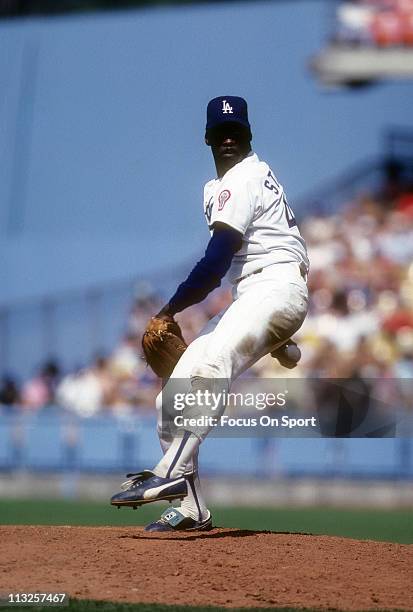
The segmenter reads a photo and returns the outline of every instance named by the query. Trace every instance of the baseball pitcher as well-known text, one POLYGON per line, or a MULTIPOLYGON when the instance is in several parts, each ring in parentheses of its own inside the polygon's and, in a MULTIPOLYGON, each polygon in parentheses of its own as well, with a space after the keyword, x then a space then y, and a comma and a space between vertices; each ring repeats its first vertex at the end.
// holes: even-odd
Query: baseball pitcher
MULTIPOLYGON (((206 184, 204 190, 204 214, 211 236, 204 255, 169 301, 149 323, 143 339, 144 352, 156 372, 167 379, 157 402, 159 417, 158 431, 164 455, 153 469, 129 475, 120 492, 111 497, 111 504, 117 506, 137 506, 155 501, 181 499, 181 506, 168 508, 159 519, 146 527, 146 531, 207 530, 212 528, 212 518, 202 495, 198 472, 198 449, 210 430, 208 419, 202 419, 204 407, 192 403, 184 407, 181 422, 186 424, 178 430, 166 426, 162 418, 162 402, 175 380, 186 380, 188 392, 228 391, 236 378, 266 354, 271 353, 285 367, 294 367, 301 354, 291 337, 301 326, 307 313, 308 295, 306 281, 309 265, 305 244, 282 187, 271 168, 250 149, 252 136, 245 99, 234 96, 219 96, 208 103, 205 142, 212 150, 217 176, 206 184), (226 274, 233 287, 231 305, 211 319, 195 340, 187 348, 174 319, 175 314, 202 300, 219 285, 226 274)), ((222 404, 216 408, 214 416, 219 418, 226 407, 222 404)))

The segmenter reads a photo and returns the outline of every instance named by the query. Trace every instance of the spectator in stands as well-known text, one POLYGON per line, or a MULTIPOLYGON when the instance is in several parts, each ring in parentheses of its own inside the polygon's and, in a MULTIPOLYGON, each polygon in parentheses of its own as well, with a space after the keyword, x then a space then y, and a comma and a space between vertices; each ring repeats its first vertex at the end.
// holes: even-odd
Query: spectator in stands
POLYGON ((413 259, 413 220, 401 212, 393 211, 387 217, 376 239, 377 250, 380 255, 391 261, 402 265, 410 263, 413 259))
POLYGON ((114 387, 112 378, 109 373, 108 368, 108 362, 106 358, 98 356, 92 366, 74 374, 70 374, 63 378, 57 389, 57 399, 60 404, 67 409, 85 417, 90 417, 102 410, 106 405, 110 404, 114 387))
POLYGON ((21 393, 21 402, 24 407, 31 410, 35 410, 53 403, 55 399, 55 394, 60 373, 59 368, 56 362, 49 360, 40 369, 38 374, 24 384, 21 393))
POLYGON ((137 377, 144 368, 145 366, 143 359, 140 355, 141 347, 141 338, 136 333, 130 332, 125 334, 118 345, 110 356, 110 368, 113 375, 121 378, 126 377, 137 377))
POLYGON ((337 7, 337 23, 335 41, 340 44, 355 45, 375 45, 382 48, 398 46, 411 46, 413 42, 413 4, 411 0, 345 0, 337 7))
POLYGON ((0 405, 11 409, 15 407, 19 404, 20 400, 20 395, 18 387, 16 381, 10 376, 4 376, 1 382, 0 389, 0 405))

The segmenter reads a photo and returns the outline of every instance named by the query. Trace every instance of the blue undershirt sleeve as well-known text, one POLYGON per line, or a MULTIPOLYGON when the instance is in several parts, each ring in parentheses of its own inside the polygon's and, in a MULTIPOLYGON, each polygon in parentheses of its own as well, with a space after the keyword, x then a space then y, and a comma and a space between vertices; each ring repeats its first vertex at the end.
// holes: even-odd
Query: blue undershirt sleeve
POLYGON ((215 229, 206 249, 204 257, 197 263, 185 281, 179 285, 177 290, 169 302, 168 307, 168 313, 173 315, 196 303, 201 301, 214 289, 220 286, 222 278, 224 277, 230 267, 234 254, 241 248, 242 240, 242 234, 231 227, 224 225, 215 229))

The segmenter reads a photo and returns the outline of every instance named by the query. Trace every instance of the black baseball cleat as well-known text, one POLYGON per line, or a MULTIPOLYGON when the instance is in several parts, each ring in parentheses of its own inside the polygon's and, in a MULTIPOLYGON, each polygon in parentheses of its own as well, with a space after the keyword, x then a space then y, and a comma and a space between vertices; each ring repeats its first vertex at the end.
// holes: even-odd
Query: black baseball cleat
POLYGON ((185 516, 176 508, 171 507, 166 509, 158 520, 149 524, 145 527, 145 531, 150 532, 160 532, 183 531, 191 532, 196 531, 208 531, 212 529, 212 517, 210 513, 208 513, 208 517, 202 521, 197 521, 190 517, 185 516))
POLYGON ((271 352, 271 356, 277 359, 282 366, 289 369, 292 369, 296 367, 301 358, 301 352, 298 346, 294 341, 290 339, 284 344, 280 347, 271 352))
POLYGON ((116 506, 130 506, 134 507, 160 500, 164 500, 171 501, 175 499, 183 499, 187 494, 187 484, 185 478, 181 477, 173 479, 156 476, 151 470, 144 470, 144 472, 127 474, 128 480, 121 485, 122 490, 111 497, 110 504, 116 506))

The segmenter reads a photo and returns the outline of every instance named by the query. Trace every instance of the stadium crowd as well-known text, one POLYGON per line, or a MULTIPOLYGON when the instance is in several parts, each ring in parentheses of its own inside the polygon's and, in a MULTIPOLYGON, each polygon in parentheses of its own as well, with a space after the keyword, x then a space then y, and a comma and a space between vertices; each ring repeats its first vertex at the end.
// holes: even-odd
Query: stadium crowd
MULTIPOLYGON (((310 306, 306 321, 294 338, 300 345, 303 357, 296 369, 286 371, 270 355, 259 361, 247 375, 262 378, 286 377, 307 378, 382 380, 413 379, 413 190, 390 183, 377 195, 363 193, 333 214, 311 214, 299 225, 307 242, 311 267, 309 278, 310 306)), ((123 337, 110 354, 97 357, 89 367, 70 373, 61 373, 58 364, 52 361, 45 363, 36 376, 19 386, 12 378, 4 378, 0 388, 0 402, 4 409, 33 411, 56 404, 84 416, 90 416, 100 411, 118 412, 153 409, 154 399, 160 388, 160 382, 146 365, 141 354, 141 337, 147 321, 163 305, 156 293, 137 296, 131 308, 123 337)), ((193 306, 177 316, 187 342, 191 341, 207 321, 230 302, 230 287, 224 286, 211 294, 203 303, 193 306)), ((407 393, 405 400, 411 402, 411 394, 407 393)))
POLYGON ((337 28, 335 42, 342 44, 373 46, 381 48, 396 47, 413 47, 413 0, 346 0, 341 3, 337 10, 337 28))

